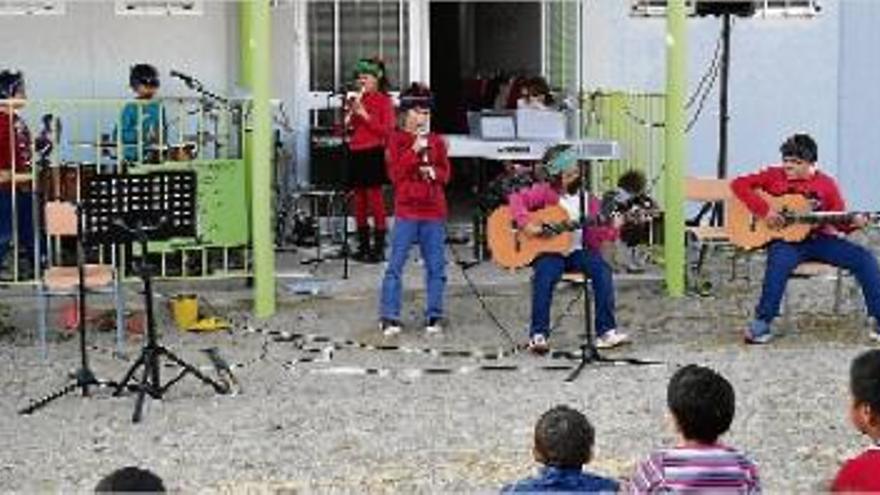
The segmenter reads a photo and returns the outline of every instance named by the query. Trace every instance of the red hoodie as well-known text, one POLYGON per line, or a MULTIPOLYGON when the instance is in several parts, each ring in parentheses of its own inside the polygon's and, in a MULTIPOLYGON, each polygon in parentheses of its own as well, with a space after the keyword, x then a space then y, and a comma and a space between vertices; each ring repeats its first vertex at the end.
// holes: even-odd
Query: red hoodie
POLYGON ((424 179, 418 168, 423 164, 422 158, 412 148, 417 135, 401 130, 395 130, 390 137, 387 149, 387 160, 388 174, 394 188, 395 196, 395 217, 412 220, 441 220, 447 217, 447 207, 444 188, 451 178, 451 167, 447 154, 447 144, 440 135, 428 134, 427 162, 434 168, 436 178, 432 180, 424 179))
MULTIPOLYGON (((742 201, 752 213, 760 217, 767 217, 770 208, 767 202, 757 194, 755 190, 761 190, 771 195, 776 196, 787 194, 801 194, 817 202, 816 211, 845 211, 846 207, 837 185, 834 179, 818 170, 806 179, 789 179, 781 165, 773 165, 755 173, 741 176, 732 181, 731 188, 736 197, 742 201)), ((844 232, 855 230, 853 226, 845 224, 835 224, 834 229, 844 232)))
POLYGON ((361 102, 370 119, 363 118, 359 113, 352 113, 350 124, 352 128, 352 133, 349 145, 351 150, 362 150, 385 146, 389 136, 394 128, 395 118, 393 104, 391 97, 383 92, 369 92, 362 95, 361 102))

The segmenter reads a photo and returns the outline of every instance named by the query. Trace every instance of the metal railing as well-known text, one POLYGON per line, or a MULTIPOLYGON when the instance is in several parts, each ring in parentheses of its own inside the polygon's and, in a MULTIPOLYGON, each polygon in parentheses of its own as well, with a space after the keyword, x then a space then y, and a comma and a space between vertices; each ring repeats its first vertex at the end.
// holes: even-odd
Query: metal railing
POLYGON ((639 170, 645 174, 648 184, 648 193, 662 202, 663 180, 663 168, 665 148, 664 134, 665 120, 665 94, 652 93, 606 92, 596 91, 586 95, 583 103, 586 134, 593 138, 617 140, 621 150, 622 159, 605 162, 599 167, 594 167, 591 171, 591 186, 594 191, 607 190, 616 186, 617 179, 627 170, 639 170))
MULTIPOLYGON (((47 239, 40 224, 44 201, 56 199, 79 202, 82 182, 92 174, 118 172, 134 173, 167 169, 187 169, 196 171, 199 183, 198 238, 151 243, 150 249, 164 278, 221 278, 243 276, 250 272, 248 206, 244 160, 245 126, 249 104, 247 100, 219 102, 204 98, 162 98, 156 100, 62 99, 27 100, 25 105, 0 99, 0 118, 8 120, 10 132, 0 138, 20 150, 0 159, 7 172, 0 172, 0 242, 6 255, 0 262, 3 266, 2 281, 9 283, 31 283, 39 277, 41 265, 32 261, 45 255, 48 241, 56 248, 63 246, 59 239, 47 239)), ((127 268, 123 249, 89 249, 88 261, 113 262, 127 268)))

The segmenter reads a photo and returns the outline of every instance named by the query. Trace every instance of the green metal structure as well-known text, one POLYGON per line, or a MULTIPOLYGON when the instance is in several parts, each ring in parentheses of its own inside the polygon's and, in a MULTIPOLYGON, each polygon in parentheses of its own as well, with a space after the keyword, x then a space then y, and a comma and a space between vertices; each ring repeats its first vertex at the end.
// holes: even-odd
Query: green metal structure
POLYGON ((684 179, 683 172, 687 162, 685 102, 687 85, 686 74, 687 40, 685 0, 667 0, 667 32, 666 36, 667 50, 665 175, 665 211, 664 234, 665 280, 668 294, 673 297, 684 296, 685 282, 684 197, 683 191, 684 179))
POLYGON ((243 0, 240 5, 241 50, 241 83, 251 91, 253 103, 250 122, 252 130, 245 140, 247 170, 249 175, 250 209, 254 266, 254 312, 257 317, 263 318, 273 315, 276 305, 275 282, 275 263, 271 230, 271 196, 272 170, 271 153, 272 149, 270 93, 271 71, 270 44, 271 25, 269 1, 243 0))

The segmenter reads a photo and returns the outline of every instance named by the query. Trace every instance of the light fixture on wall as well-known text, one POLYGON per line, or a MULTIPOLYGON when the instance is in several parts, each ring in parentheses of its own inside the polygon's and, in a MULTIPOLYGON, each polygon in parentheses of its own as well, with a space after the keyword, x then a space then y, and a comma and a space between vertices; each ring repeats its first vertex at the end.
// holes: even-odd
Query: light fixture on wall
MULTIPOLYGON (((819 14, 821 8, 819 0, 685 0, 687 16, 696 16, 719 15, 725 13, 743 16, 753 16, 766 18, 779 17, 813 17, 819 14)), ((630 15, 634 17, 666 17, 667 0, 630 0, 630 15)))
POLYGON ((65 12, 65 5, 63 0, 0 0, 0 15, 63 15, 65 12))
POLYGON ((116 6, 115 10, 117 15, 203 15, 203 0, 116 0, 116 6))

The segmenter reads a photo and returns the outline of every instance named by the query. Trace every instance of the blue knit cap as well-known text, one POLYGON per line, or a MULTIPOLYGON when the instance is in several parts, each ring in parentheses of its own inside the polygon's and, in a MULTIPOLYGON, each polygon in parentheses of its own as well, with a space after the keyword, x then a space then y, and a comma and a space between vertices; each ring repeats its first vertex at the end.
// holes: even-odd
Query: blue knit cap
POLYGON ((578 155, 576 150, 574 147, 570 147, 558 153, 558 154, 545 163, 545 168, 548 173, 552 175, 557 175, 577 165, 578 155))

